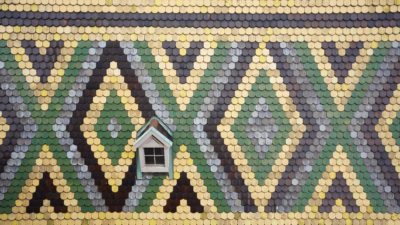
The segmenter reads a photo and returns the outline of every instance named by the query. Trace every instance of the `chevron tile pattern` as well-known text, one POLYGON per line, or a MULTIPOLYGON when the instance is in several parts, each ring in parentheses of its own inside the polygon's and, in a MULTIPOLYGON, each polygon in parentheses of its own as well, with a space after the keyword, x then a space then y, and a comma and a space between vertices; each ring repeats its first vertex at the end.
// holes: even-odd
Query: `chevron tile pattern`
POLYGON ((373 5, 351 0, 349 4, 332 3, 331 12, 325 3, 312 5, 295 1, 245 3, 216 1, 214 6, 202 1, 191 7, 177 1, 152 5, 141 1, 137 6, 119 1, 106 1, 101 4, 114 7, 100 10, 99 5, 88 8, 89 3, 77 8, 68 2, 45 5, 33 0, 33 5, 27 5, 26 1, 15 1, 15 5, 2 5, 0 24, 0 224, 44 223, 79 224, 146 222, 146 224, 201 223, 208 219, 212 223, 256 223, 297 224, 326 222, 345 224, 400 223, 400 25, 399 6, 389 1, 381 1, 373 5), (138 155, 133 145, 141 128, 155 115, 173 131, 172 161, 173 177, 157 174, 147 174, 137 177, 138 155))
MULTIPOLYGON (((43 109, 27 80, 38 75, 24 76, 22 67, 25 63, 11 44, 19 46, 19 42, 3 41, 2 70, 3 83, 2 130, 2 206, 3 213, 15 208, 16 212, 40 209, 42 202, 21 200, 25 197, 36 196, 36 190, 57 190, 49 201, 54 210, 67 210, 67 205, 60 203, 65 189, 73 196, 75 191, 81 198, 73 201, 80 210, 145 211, 162 203, 166 212, 176 211, 181 199, 186 199, 186 206, 193 212, 203 212, 205 208, 222 211, 256 212, 263 207, 266 212, 285 212, 309 210, 320 207, 323 212, 335 209, 353 212, 370 210, 380 212, 399 212, 399 170, 398 139, 399 81, 398 72, 400 51, 398 42, 343 44, 350 46, 344 52, 348 52, 357 46, 367 46, 356 54, 368 53, 366 62, 337 56, 341 50, 333 44, 325 43, 324 55, 317 55, 321 47, 310 48, 310 44, 302 42, 216 42, 206 58, 197 51, 197 58, 206 59, 198 81, 190 80, 192 67, 181 69, 179 73, 163 73, 164 61, 157 60, 148 42, 78 42, 72 53, 64 77, 57 86, 50 109, 43 109), (189 188, 180 191, 173 185, 169 187, 163 177, 148 177, 138 183, 135 179, 135 150, 133 146, 137 131, 153 114, 162 117, 175 129, 176 153, 182 145, 188 157, 176 155, 176 182, 189 188), (334 52, 327 58, 335 56, 339 68, 342 60, 350 63, 344 70, 359 68, 360 74, 355 83, 339 81, 348 79, 336 77, 336 70, 320 70, 318 57, 326 57, 328 51, 334 52), (340 90, 347 90, 350 94, 342 104, 344 111, 338 108, 334 96, 340 96, 340 90), (158 202, 154 190, 168 190, 173 199, 158 202), (178 85, 198 86, 191 91, 181 91, 176 98, 174 92, 178 85), (41 157, 43 145, 51 151, 51 158, 41 157), (192 94, 184 109, 178 99, 192 94), (174 76, 186 78, 176 83, 167 82, 174 76), (330 78, 321 74, 333 71, 330 78), (74 188, 56 188, 68 184, 74 188), (51 175, 56 172, 70 175, 51 175), (47 169, 36 169, 43 164, 47 169), (353 88, 342 87, 346 83, 353 88), (339 191, 343 185, 346 191, 339 191)), ((178 50, 174 42, 165 42, 160 45, 166 53, 163 59, 187 61, 179 52, 188 50, 183 47, 178 50), (177 58, 172 59, 168 54, 177 54, 177 58)), ((25 51, 37 51, 37 46, 25 45, 25 51)), ((193 41, 189 46, 205 46, 211 45, 193 41)), ((54 50, 47 49, 43 53, 59 51, 54 43, 54 50)), ((178 71, 173 64, 170 70, 178 71)), ((50 82, 40 78, 41 83, 50 82)))

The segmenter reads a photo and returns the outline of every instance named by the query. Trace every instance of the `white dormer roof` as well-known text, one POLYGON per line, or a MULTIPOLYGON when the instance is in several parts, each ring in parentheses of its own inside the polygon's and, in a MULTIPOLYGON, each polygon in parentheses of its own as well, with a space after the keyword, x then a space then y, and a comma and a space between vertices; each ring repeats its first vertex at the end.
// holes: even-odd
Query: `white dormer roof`
POLYGON ((155 138, 158 142, 161 142, 164 146, 169 148, 170 147, 172 146, 172 141, 170 140, 166 137, 154 127, 150 127, 147 131, 138 138, 137 139, 134 143, 134 147, 136 148, 140 148, 141 147, 149 141, 155 138))

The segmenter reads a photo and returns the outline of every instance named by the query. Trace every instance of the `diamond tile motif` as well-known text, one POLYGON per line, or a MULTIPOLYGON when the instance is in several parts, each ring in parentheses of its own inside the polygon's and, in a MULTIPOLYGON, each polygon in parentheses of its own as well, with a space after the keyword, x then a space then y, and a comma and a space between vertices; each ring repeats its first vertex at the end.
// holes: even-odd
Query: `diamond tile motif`
POLYGON ((244 102, 244 104, 240 107, 248 109, 240 112, 232 127, 232 130, 248 160, 249 164, 253 169, 259 182, 262 183, 267 175, 271 170, 273 164, 282 148, 292 128, 289 122, 289 118, 286 117, 282 108, 279 104, 279 100, 267 76, 265 71, 260 71, 260 74, 244 102), (243 130, 243 126, 246 126, 246 131, 243 130))
POLYGON ((109 184, 114 192, 118 192, 118 186, 122 185, 122 180, 129 167, 132 163, 135 153, 133 145, 137 132, 145 122, 142 117, 134 98, 130 96, 128 87, 123 78, 116 62, 110 62, 110 68, 106 70, 107 74, 103 79, 103 83, 100 84, 100 91, 96 91, 96 95, 93 99, 93 103, 90 106, 90 110, 86 113, 86 117, 83 119, 84 123, 80 126, 87 143, 91 148, 98 163, 101 167, 109 184), (112 120, 115 116, 119 118, 115 123, 119 120, 124 126, 121 127, 122 132, 118 134, 119 138, 113 138, 111 133, 107 130, 110 125, 108 121, 112 120))
MULTIPOLYGON (((124 104, 122 104, 116 90, 111 90, 110 95, 106 97, 106 101, 101 112, 100 111, 100 116, 94 126, 94 130, 97 134, 97 136, 111 160, 112 165, 117 165, 122 152, 124 152, 125 147, 128 143, 129 139, 137 132, 133 133, 135 130, 135 124, 130 123, 131 118, 129 117, 124 104), (118 124, 119 120, 122 125, 118 124)), ((138 122, 137 120, 141 118, 135 118, 138 125, 138 122)))
POLYGON ((110 133, 111 138, 115 138, 114 139, 118 137, 120 130, 121 132, 122 126, 118 123, 118 119, 116 117, 112 117, 110 120, 108 125, 107 126, 107 131, 111 132, 110 133))

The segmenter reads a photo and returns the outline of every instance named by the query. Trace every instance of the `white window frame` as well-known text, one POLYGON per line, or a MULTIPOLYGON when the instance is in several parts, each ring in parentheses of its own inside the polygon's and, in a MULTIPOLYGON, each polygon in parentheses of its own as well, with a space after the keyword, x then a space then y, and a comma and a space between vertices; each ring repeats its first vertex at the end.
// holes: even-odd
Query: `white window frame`
POLYGON ((161 143, 157 143, 157 141, 156 137, 152 136, 139 148, 139 154, 141 169, 141 171, 145 173, 158 172, 168 172, 169 167, 168 166, 169 159, 168 148, 167 148, 161 143), (149 165, 145 163, 145 158, 144 149, 146 148, 163 148, 164 161, 164 165, 149 165))
POLYGON ((172 142, 154 127, 150 127, 142 136, 138 138, 134 144, 135 150, 136 148, 139 155, 137 158, 137 175, 138 179, 142 179, 143 173, 167 173, 171 177, 173 176, 172 159, 172 152, 171 150, 172 142), (164 162, 165 164, 161 166, 157 165, 146 165, 145 162, 144 152, 144 148, 164 148, 164 162))
MULTIPOLYGON (((165 150, 164 146, 157 147, 151 146, 144 146, 144 147, 140 149, 143 149, 143 152, 144 160, 141 161, 141 164, 144 165, 154 168, 155 167, 160 167, 165 168, 165 161, 166 159, 165 150), (157 159, 159 159, 162 158, 163 163, 157 163, 157 159), (152 163, 147 163, 147 159, 149 158, 151 162, 152 163), (149 154, 146 154, 146 150, 150 149, 148 150, 150 150, 149 154), (159 152, 155 150, 157 150, 162 150, 159 152)), ((159 171, 162 172, 166 172, 164 171, 159 171)))

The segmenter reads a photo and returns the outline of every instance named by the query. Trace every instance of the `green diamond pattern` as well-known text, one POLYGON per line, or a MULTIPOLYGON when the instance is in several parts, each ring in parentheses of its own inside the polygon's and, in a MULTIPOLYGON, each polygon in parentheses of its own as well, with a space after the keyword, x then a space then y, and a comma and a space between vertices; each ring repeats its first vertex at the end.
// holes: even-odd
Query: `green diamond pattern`
POLYGON ((121 154, 124 150, 124 147, 127 143, 135 127, 130 121, 130 119, 124 105, 121 101, 119 96, 117 96, 117 90, 110 90, 110 96, 107 97, 106 102, 95 127, 95 131, 97 132, 97 135, 108 154, 108 156, 111 160, 113 165, 118 165, 118 161, 120 158, 121 154), (109 127, 111 123, 110 121, 117 119, 117 125, 122 126, 116 138, 111 132, 109 127))

